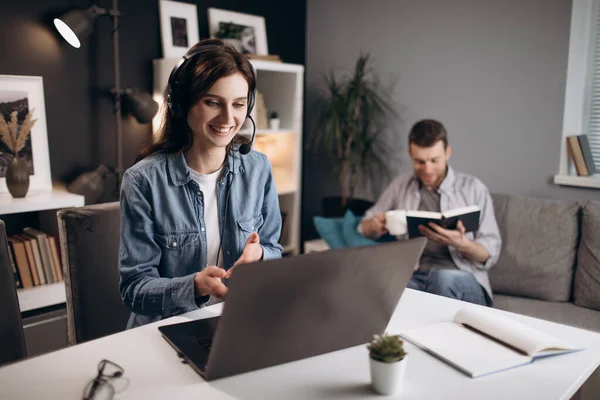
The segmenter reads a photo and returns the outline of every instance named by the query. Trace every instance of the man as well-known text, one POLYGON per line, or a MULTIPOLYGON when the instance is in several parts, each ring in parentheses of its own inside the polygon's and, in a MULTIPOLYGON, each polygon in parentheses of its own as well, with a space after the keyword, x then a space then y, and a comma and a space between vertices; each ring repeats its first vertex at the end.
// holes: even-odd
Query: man
MULTIPOLYGON (((441 122, 429 119, 416 122, 409 134, 409 153, 412 160, 413 173, 401 175, 392 181, 375 205, 368 210, 357 228, 360 233, 374 240, 387 233, 385 212, 396 209, 442 212, 459 207, 478 205, 481 210, 479 231, 465 233, 464 227, 460 221, 456 230, 448 230, 432 223, 427 226, 422 225, 418 228, 428 240, 418 267, 408 284, 410 288, 483 305, 492 306, 492 293, 487 272, 497 261, 500 253, 501 239, 494 213, 491 197, 486 186, 476 178, 453 170, 448 164, 451 154, 451 148, 448 144, 447 133, 441 122)), ((398 239, 405 239, 408 235, 400 235, 398 239)))

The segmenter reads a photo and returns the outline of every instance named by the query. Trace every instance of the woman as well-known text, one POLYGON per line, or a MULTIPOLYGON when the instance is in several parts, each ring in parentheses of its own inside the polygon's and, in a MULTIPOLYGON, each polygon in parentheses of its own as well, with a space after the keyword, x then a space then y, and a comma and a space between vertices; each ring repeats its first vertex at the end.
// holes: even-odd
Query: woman
POLYGON ((136 164, 124 173, 121 191, 120 291, 123 301, 133 312, 126 328, 135 327, 174 315, 194 310, 205 305, 210 297, 223 298, 228 289, 221 279, 228 278, 231 268, 240 264, 281 257, 282 248, 278 243, 281 227, 281 217, 276 189, 269 161, 263 154, 253 151, 237 133, 251 112, 255 87, 255 74, 247 58, 219 40, 204 40, 195 45, 173 70, 165 96, 167 104, 158 141, 141 153, 136 164))

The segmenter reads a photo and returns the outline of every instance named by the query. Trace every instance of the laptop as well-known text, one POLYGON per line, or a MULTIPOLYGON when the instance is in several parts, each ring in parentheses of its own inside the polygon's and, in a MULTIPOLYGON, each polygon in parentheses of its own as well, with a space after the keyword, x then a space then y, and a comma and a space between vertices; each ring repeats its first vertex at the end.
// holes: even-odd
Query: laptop
POLYGON ((355 346, 369 342, 373 336, 384 332, 426 244, 426 238, 421 238, 362 247, 345 248, 241 265, 233 270, 229 283, 229 291, 220 316, 157 327, 163 336, 192 368, 208 381, 268 367, 355 346))

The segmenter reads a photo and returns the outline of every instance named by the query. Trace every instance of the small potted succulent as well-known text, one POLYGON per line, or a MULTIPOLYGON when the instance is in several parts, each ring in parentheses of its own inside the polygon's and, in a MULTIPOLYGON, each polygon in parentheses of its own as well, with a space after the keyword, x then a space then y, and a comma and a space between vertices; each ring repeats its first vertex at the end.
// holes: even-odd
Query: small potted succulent
POLYGON ((402 386, 406 365, 406 353, 403 348, 403 342, 398 335, 389 335, 384 333, 383 335, 374 335, 374 339, 367 345, 369 352, 371 380, 373 388, 376 392, 385 395, 390 395, 399 392, 402 386))

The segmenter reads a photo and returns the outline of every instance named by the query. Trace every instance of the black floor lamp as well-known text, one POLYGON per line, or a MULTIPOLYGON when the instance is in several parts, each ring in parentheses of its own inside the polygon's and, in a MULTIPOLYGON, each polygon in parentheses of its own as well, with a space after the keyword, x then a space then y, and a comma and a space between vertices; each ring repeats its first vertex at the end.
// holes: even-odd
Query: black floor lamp
POLYGON ((128 111, 141 123, 150 123, 158 110, 158 105, 149 94, 139 91, 132 87, 122 88, 120 80, 119 55, 119 19, 118 0, 113 0, 113 8, 109 10, 93 5, 86 10, 78 9, 69 11, 59 18, 54 19, 54 25, 63 38, 75 48, 79 48, 83 40, 92 33, 95 20, 101 16, 111 16, 113 27, 112 33, 113 41, 114 86, 111 90, 114 100, 114 112, 116 120, 117 142, 117 156, 116 179, 118 192, 123 171, 122 138, 121 104, 122 98, 128 102, 128 111))

